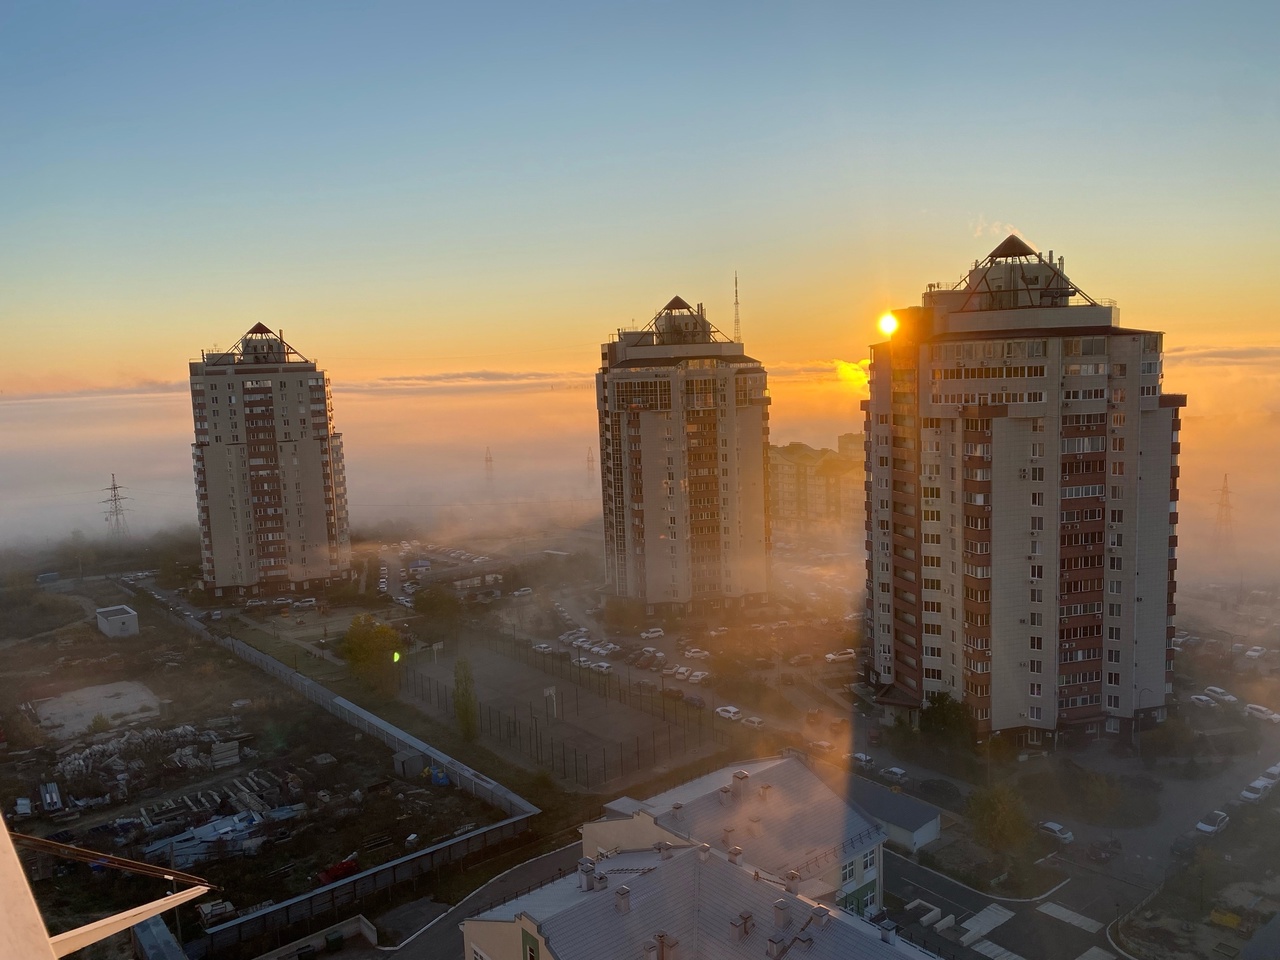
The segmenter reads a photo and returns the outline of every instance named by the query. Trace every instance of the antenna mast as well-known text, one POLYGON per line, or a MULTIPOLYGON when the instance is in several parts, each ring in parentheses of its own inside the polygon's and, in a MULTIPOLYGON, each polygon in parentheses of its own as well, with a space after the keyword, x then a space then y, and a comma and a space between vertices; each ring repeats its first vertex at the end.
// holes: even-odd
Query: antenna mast
POLYGON ((735 270, 734 326, 734 334, 733 338, 735 343, 742 343, 740 318, 738 288, 738 276, 735 270))
POLYGON ((486 446, 484 461, 486 481, 491 483, 493 479, 494 461, 490 448, 486 446))

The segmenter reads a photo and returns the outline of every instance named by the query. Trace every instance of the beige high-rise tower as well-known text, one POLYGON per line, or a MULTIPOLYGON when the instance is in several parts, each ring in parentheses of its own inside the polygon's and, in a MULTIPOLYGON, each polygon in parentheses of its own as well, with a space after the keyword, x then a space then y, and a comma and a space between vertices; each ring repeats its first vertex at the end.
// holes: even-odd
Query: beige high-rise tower
POLYGON ((201 359, 189 363, 195 437, 192 454, 199 513, 204 588, 217 596, 269 594, 311 590, 350 577, 350 546, 341 433, 335 432, 329 382, 324 373, 263 324, 256 325, 229 351, 202 352, 201 359))
POLYGON ((919 306, 896 310, 897 330, 872 348, 870 398, 866 403, 867 620, 880 703, 913 716, 932 691, 944 691, 966 704, 981 736, 1001 731, 1032 747, 1059 737, 1128 736, 1142 718, 1158 723, 1172 689, 1180 411, 1187 397, 1162 392, 1162 333, 1120 326, 1116 304, 1087 297, 1066 275, 1063 260, 1040 254, 1012 235, 954 285, 929 284, 919 306))
POLYGON ((767 484, 768 409, 767 375, 762 365, 708 322, 701 304, 694 308, 678 297, 671 300, 643 330, 620 330, 615 339, 603 345, 597 390, 608 590, 615 596, 642 602, 648 612, 682 612, 767 602, 770 551, 767 484))

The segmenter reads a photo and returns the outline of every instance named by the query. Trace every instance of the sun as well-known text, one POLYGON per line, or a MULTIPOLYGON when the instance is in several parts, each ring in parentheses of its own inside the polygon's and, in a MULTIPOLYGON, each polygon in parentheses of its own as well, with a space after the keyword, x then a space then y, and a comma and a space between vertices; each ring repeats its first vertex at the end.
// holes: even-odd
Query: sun
POLYGON ((895 316, 891 313, 885 313, 878 322, 878 326, 881 332, 887 336, 892 336, 898 329, 899 323, 895 316))

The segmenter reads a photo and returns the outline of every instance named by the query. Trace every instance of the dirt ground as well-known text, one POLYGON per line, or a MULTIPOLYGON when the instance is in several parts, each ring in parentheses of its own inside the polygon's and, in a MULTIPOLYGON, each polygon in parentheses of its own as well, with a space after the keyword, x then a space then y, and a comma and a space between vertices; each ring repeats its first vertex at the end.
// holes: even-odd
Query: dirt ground
POLYGON ((159 699, 145 685, 132 681, 123 681, 114 683, 89 686, 38 702, 35 706, 42 726, 51 738, 63 741, 74 739, 89 729, 95 718, 100 716, 108 721, 113 727, 141 719, 154 720, 159 710, 159 699))

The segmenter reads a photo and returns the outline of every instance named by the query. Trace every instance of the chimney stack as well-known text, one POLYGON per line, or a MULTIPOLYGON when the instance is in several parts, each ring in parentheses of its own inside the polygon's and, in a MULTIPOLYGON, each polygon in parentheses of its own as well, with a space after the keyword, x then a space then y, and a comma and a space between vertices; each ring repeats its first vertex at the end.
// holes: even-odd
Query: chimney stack
POLYGON ((624 885, 616 889, 614 901, 616 911, 620 914, 626 914, 630 912, 630 901, 629 899, 630 891, 628 886, 624 885))
POLYGON ((673 818, 677 820, 681 820, 681 813, 683 805, 681 802, 676 802, 672 804, 672 810, 673 818))
POLYGON ((748 831, 751 836, 758 837, 763 834, 761 819, 758 815, 749 816, 748 831))
POLYGON ((746 771, 740 770, 733 774, 731 786, 731 794, 734 799, 741 799, 744 795, 747 784, 750 775, 746 771))
POLYGON ((606 889, 608 885, 608 875, 604 873, 594 873, 594 888, 598 890, 606 889))
POLYGON ((787 873, 785 879, 785 888, 787 892, 794 895, 798 894, 798 890, 800 881, 800 876, 797 871, 792 870, 787 873))
POLYGON ((787 900, 783 899, 779 899, 773 904, 774 916, 774 923, 776 927, 783 928, 787 927, 790 923, 790 906, 787 900))
POLYGON ((760 786, 759 793, 761 800, 767 802, 769 798, 769 792, 771 788, 771 784, 765 783, 760 786))
POLYGON ((726 806, 730 804, 732 800, 731 788, 727 785, 720 788, 718 792, 719 800, 722 806, 726 806))
POLYGON ((722 830, 722 841, 727 850, 729 848, 733 845, 733 836, 736 829, 732 826, 726 825, 722 830))
POLYGON ((829 908, 822 906, 816 906, 811 912, 811 922, 820 929, 825 928, 831 920, 831 914, 829 908))
POLYGON ((735 865, 739 864, 743 851, 741 847, 733 846, 728 849, 728 858, 730 863, 735 865))
POLYGON ((578 886, 580 890, 587 891, 594 890, 595 861, 589 858, 583 857, 578 862, 578 886))
POLYGON ((711 848, 709 844, 703 843, 698 847, 698 857, 699 861, 704 863, 707 862, 711 848))
POLYGON ((659 841, 654 843, 653 848, 659 853, 661 860, 669 860, 672 856, 672 844, 666 841, 659 841))
POLYGON ((766 948, 766 956, 772 960, 777 960, 784 955, 786 948, 786 938, 780 935, 776 935, 769 938, 766 948))

